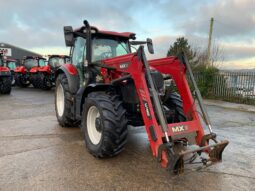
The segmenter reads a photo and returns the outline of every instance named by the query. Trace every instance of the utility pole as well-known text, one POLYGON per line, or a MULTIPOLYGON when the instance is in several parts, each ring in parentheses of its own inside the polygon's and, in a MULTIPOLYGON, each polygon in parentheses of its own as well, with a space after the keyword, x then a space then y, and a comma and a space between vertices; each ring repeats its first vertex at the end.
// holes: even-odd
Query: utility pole
POLYGON ((213 27, 214 19, 213 16, 210 20, 210 25, 209 34, 208 43, 208 47, 207 52, 208 50, 207 55, 207 61, 208 67, 210 65, 211 51, 211 43, 212 37, 213 27))

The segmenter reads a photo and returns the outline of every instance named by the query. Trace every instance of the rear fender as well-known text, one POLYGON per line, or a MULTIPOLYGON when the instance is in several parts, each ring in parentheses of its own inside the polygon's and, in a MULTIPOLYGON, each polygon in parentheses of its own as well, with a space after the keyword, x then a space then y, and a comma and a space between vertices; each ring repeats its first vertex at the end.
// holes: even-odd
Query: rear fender
POLYGON ((79 88, 79 89, 76 95, 76 117, 77 119, 81 119, 83 108, 83 107, 85 100, 89 93, 93 92, 102 91, 106 91, 110 89, 114 88, 114 86, 108 84, 104 84, 94 83, 93 84, 89 84, 86 88, 84 87, 79 88))
POLYGON ((19 73, 24 74, 26 73, 26 70, 24 66, 19 66, 21 67, 17 67, 14 71, 15 73, 19 73))
POLYGON ((43 66, 38 68, 38 72, 43 72, 49 74, 51 74, 51 71, 50 66, 46 65, 48 66, 43 66))
POLYGON ((8 67, 0 67, 0 76, 11 76, 11 75, 10 71, 8 67))
POLYGON ((57 70, 55 74, 55 79, 57 79, 58 75, 62 73, 64 73, 66 76, 68 80, 69 89, 72 94, 76 94, 77 90, 78 92, 79 86, 79 77, 77 69, 72 65, 70 64, 67 64, 63 65, 59 68, 57 70))
POLYGON ((35 67, 31 68, 29 72, 34 74, 38 72, 39 67, 35 67))

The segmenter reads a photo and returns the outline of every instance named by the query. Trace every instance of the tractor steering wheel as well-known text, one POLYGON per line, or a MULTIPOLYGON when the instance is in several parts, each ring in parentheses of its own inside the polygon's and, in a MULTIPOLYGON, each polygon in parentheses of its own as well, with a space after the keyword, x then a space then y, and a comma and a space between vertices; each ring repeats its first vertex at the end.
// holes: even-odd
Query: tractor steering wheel
POLYGON ((112 56, 112 52, 102 52, 104 53, 100 54, 100 58, 102 59, 111 58, 112 56))

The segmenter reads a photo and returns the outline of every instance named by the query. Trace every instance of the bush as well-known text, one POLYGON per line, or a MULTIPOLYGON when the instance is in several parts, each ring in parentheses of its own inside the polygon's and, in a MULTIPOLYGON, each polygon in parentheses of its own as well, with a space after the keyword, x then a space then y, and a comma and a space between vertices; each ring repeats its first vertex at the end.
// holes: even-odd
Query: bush
MULTIPOLYGON (((201 94, 204 98, 208 98, 213 97, 213 90, 216 76, 219 74, 219 70, 215 67, 197 66, 199 67, 193 68, 193 70, 194 76, 201 94)), ((194 90, 194 88, 191 84, 191 90, 194 90)))

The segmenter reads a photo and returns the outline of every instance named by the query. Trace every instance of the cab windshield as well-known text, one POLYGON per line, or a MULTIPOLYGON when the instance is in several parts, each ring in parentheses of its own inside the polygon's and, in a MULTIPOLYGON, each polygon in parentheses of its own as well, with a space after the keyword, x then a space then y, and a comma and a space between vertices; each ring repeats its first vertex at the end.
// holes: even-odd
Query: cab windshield
POLYGON ((49 58, 49 62, 48 60, 50 66, 55 67, 59 67, 64 64, 65 64, 65 62, 64 58, 60 57, 53 57, 49 58))
POLYGON ((40 59, 38 60, 39 62, 39 66, 41 67, 46 66, 46 63, 44 59, 40 59))
POLYGON ((38 65, 37 61, 38 60, 34 59, 30 58, 32 59, 26 59, 24 62, 24 64, 25 68, 30 69, 33 67, 39 66, 38 65))
POLYGON ((8 68, 11 68, 9 69, 14 70, 16 67, 16 62, 11 61, 9 62, 8 63, 8 68))
POLYGON ((94 38, 92 41, 92 62, 94 62, 102 60, 108 58, 110 58, 123 55, 130 53, 129 44, 128 46, 128 41, 123 39, 124 40, 116 39, 112 39, 98 38, 94 38))

